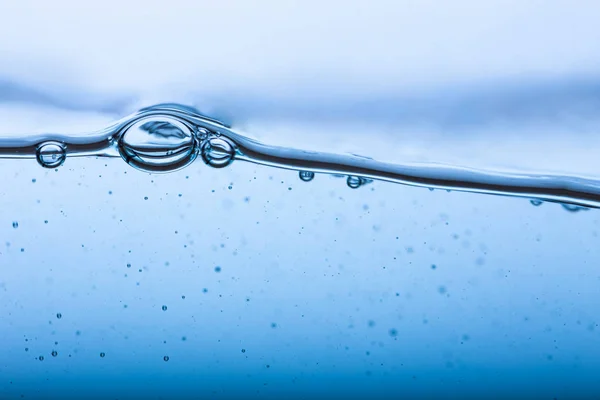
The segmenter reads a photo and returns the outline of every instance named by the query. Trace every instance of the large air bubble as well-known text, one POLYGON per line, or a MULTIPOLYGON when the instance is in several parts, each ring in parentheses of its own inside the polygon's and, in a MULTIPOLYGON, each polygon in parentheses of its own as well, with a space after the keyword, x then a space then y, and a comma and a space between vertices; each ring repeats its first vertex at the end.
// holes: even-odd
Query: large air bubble
POLYGON ((119 143, 119 152, 123 159, 130 165, 140 170, 151 172, 168 172, 180 169, 191 163, 197 157, 196 140, 193 129, 177 119, 165 116, 153 116, 140 119, 124 129, 120 136, 119 143))

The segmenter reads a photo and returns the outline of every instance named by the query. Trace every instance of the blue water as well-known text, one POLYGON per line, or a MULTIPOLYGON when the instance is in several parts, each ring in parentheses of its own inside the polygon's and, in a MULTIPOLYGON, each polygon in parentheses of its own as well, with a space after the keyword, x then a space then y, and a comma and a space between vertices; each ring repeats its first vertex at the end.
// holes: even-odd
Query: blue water
POLYGON ((0 399, 361 399, 600 398, 600 248, 598 244, 600 192, 599 152, 600 58, 597 2, 495 0, 328 2, 245 1, 209 2, 182 0, 159 2, 89 1, 80 6, 69 0, 24 0, 0 5, 0 62, 0 399))
POLYGON ((3 179, 1 229, 3 239, 0 311, 3 329, 0 390, 1 398, 307 398, 322 397, 369 398, 466 398, 519 396, 541 398, 592 397, 600 391, 596 377, 600 362, 598 316, 598 219, 596 210, 572 213, 550 202, 534 207, 527 199, 421 188, 376 181, 352 190, 343 179, 320 173, 309 182, 299 179, 298 172, 236 161, 226 168, 211 168, 199 161, 169 174, 149 174, 130 167, 119 158, 70 157, 56 169, 44 169, 33 159, 2 159, 3 179))

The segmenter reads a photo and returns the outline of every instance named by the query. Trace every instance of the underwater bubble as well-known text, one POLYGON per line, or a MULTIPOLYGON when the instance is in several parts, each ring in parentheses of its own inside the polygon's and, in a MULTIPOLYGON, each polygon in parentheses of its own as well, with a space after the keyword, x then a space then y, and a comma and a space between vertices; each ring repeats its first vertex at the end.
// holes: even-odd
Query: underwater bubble
POLYGON ((233 161, 235 153, 235 148, 233 144, 229 139, 222 137, 212 137, 203 143, 201 150, 201 154, 203 159, 206 164, 216 168, 222 168, 227 166, 233 161))
POLYGON ((541 200, 537 200, 534 199, 530 200, 530 203, 535 206, 540 206, 543 202, 541 200))
POLYGON ((44 356, 39 356, 39 361, 43 361, 44 360, 44 356))
POLYGON ((165 362, 169 361, 170 357, 169 359, 169 356, 164 356, 163 359, 165 362))
POLYGON ((16 229, 16 227, 17 229, 19 225, 18 222, 16 222, 16 221, 12 223, 12 227, 16 229))
POLYGON ((165 305, 162 306, 162 311, 166 311, 167 310, 167 306, 165 305))
POLYGON ((62 314, 61 313, 57 313, 56 315, 57 319, 61 319, 62 318, 62 314))
POLYGON ((177 119, 166 116, 153 116, 140 119, 125 127, 120 135, 119 144, 119 151, 122 158, 130 165, 140 170, 148 172, 168 172, 180 169, 190 164, 197 157, 196 140, 192 128, 177 119))
POLYGON ((105 357, 105 353, 103 352, 101 352, 100 355, 101 358, 104 358, 105 357))
POLYGON ((360 187, 362 183, 362 179, 360 177, 354 176, 348 176, 347 179, 347 184, 349 188, 355 189, 360 187))
POLYGON ((65 149, 63 145, 57 142, 46 142, 39 146, 36 152, 36 158, 38 162, 42 167, 49 168, 54 168, 58 167, 64 163, 66 157, 66 153, 65 149))
POLYGON ((59 354, 58 353, 56 350, 53 350, 51 353, 52 356, 55 357, 59 354))
POLYGON ((311 171, 299 171, 299 177, 302 181, 307 182, 308 182, 314 179, 315 175, 315 173, 311 171))
POLYGON ((588 208, 580 206, 569 204, 564 204, 564 203, 560 205, 566 210, 570 212, 577 212, 581 211, 588 210, 588 208))

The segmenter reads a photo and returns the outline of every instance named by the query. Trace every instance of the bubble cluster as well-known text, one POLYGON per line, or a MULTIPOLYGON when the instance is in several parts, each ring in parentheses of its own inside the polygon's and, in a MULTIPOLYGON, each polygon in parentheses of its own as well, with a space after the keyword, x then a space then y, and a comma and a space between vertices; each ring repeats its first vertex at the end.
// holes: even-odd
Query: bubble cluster
POLYGON ((114 156, 116 152, 130 165, 145 172, 171 172, 189 165, 199 154, 206 164, 215 168, 223 168, 237 159, 274 167, 298 170, 299 178, 305 182, 313 181, 315 174, 310 169, 346 178, 348 187, 356 189, 378 179, 410 185, 425 186, 432 190, 439 187, 449 192, 453 189, 482 193, 491 193, 489 188, 494 186, 494 193, 523 197, 536 196, 531 202, 536 207, 544 201, 574 203, 580 206, 562 206, 569 211, 579 211, 589 208, 600 208, 600 187, 596 181, 582 177, 548 176, 541 177, 522 173, 509 178, 490 171, 471 171, 435 164, 429 165, 422 169, 418 167, 408 167, 401 162, 396 165, 357 155, 332 154, 271 146, 249 137, 214 119, 202 115, 191 107, 175 104, 160 104, 142 109, 136 113, 97 133, 82 136, 54 135, 41 138, 36 146, 31 146, 28 141, 0 143, 0 148, 6 151, 0 157, 17 158, 35 157, 40 165, 46 168, 55 168, 63 164, 68 154, 83 156, 114 156), (570 186, 568 193, 557 196, 555 188, 570 186), (366 174, 369 178, 350 174, 366 174))

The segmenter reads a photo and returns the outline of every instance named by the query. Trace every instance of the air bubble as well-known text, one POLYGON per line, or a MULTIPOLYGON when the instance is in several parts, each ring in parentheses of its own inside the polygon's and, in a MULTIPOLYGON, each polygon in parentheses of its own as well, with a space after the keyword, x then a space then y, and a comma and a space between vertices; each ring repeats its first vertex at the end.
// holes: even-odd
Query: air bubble
POLYGON ((540 206, 543 202, 539 200, 533 199, 529 201, 531 202, 530 203, 535 206, 540 206))
POLYGON ((363 182, 362 183, 362 178, 355 176, 348 176, 347 181, 348 188, 349 187, 353 189, 359 188, 363 182))
POLYGON ((201 150, 202 158, 206 164, 216 168, 222 168, 228 166, 233 161, 235 153, 234 145, 227 138, 221 137, 212 137, 203 143, 201 150))
POLYGON ((59 354, 58 353, 56 350, 53 350, 51 353, 52 356, 55 357, 59 354))
POLYGON ((315 173, 311 171, 299 171, 299 177, 302 181, 307 182, 308 182, 314 179, 315 175, 315 173))
POLYGON ((585 210, 589 210, 585 207, 575 205, 562 203, 563 204, 561 204, 564 209, 570 212, 577 212, 585 210))
POLYGON ((36 158, 38 162, 42 167, 49 168, 55 168, 61 166, 64 162, 66 157, 66 153, 65 149, 61 143, 55 142, 46 142, 39 146, 36 152, 36 158))
POLYGON ((168 172, 178 170, 190 164, 197 157, 196 142, 192 129, 187 125, 174 118, 162 116, 160 117, 148 117, 140 119, 127 126, 120 135, 119 144, 119 151, 122 158, 130 165, 140 170, 148 172, 168 172))
POLYGON ((170 357, 169 359, 169 356, 164 356, 163 359, 165 362, 169 361, 170 357))

